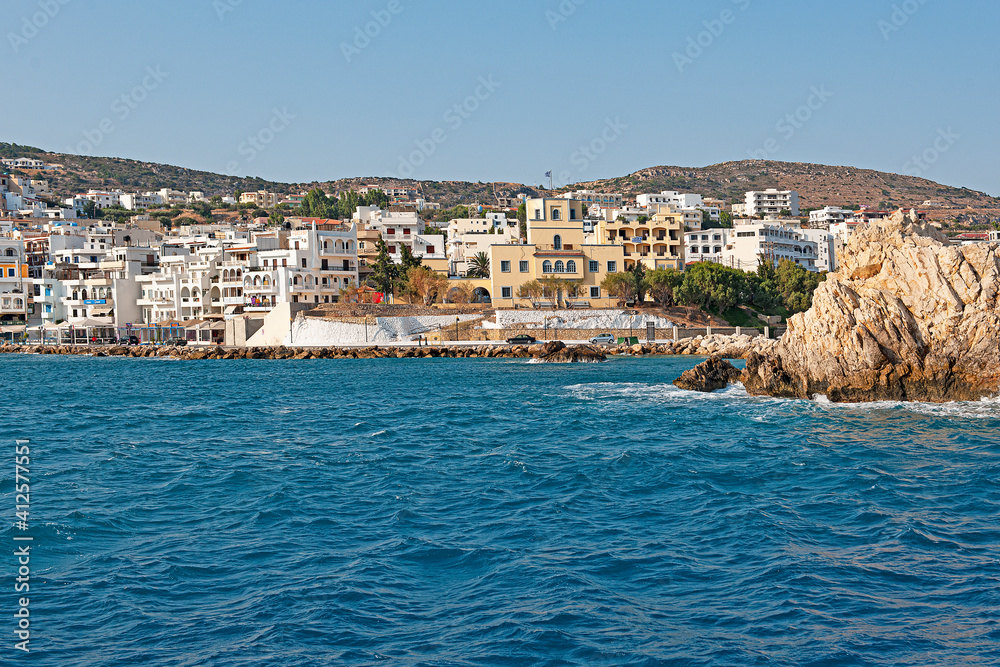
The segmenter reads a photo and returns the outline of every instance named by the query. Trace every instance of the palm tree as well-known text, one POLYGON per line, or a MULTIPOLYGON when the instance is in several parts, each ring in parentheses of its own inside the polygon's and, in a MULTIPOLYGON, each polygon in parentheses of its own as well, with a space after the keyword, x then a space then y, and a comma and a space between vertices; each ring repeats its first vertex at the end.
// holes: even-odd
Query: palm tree
POLYGON ((469 269, 467 273, 467 277, 478 278, 490 278, 490 261, 488 255, 484 252, 478 252, 469 262, 469 269))

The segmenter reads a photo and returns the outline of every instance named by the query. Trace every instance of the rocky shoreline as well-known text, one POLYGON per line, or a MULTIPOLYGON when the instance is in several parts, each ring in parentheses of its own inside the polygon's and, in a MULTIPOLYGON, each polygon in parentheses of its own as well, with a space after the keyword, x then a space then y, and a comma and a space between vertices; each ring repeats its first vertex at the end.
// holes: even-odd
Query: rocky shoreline
MULTIPOLYGON (((971 401, 998 396, 1000 389, 1000 247, 994 243, 954 246, 938 229, 922 223, 916 214, 899 212, 888 219, 858 228, 839 257, 840 265, 816 291, 811 309, 790 319, 787 332, 777 344, 751 352, 738 379, 750 394, 807 400, 821 394, 833 402, 905 401, 932 402, 971 401)), ((732 367, 714 360, 699 366, 680 380, 688 388, 711 391, 721 383, 736 381, 732 367)))
POLYGON ((529 359, 557 363, 604 361, 610 355, 646 356, 661 355, 717 356, 725 358, 739 359, 772 346, 776 341, 742 335, 738 336, 713 335, 665 343, 609 346, 583 345, 566 346, 559 341, 530 345, 484 345, 401 347, 347 347, 295 348, 285 347, 249 348, 154 346, 115 346, 101 347, 58 345, 0 345, 0 354, 26 354, 145 358, 162 357, 185 360, 224 359, 269 359, 274 360, 297 359, 472 358, 502 358, 529 359))

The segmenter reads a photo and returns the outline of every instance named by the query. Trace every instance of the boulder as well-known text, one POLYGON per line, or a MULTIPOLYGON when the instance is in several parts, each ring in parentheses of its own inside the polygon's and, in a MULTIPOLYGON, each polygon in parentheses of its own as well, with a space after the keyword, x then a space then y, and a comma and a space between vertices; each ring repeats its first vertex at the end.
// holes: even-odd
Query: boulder
POLYGON ((739 380, 741 376, 741 371, 735 367, 728 361, 716 356, 712 357, 684 373, 673 382, 679 388, 691 391, 710 392, 725 388, 730 384, 739 380))
POLYGON ((742 380, 750 394, 809 398, 821 394, 836 402, 977 400, 1000 392, 1000 256, 997 244, 951 245, 938 229, 920 222, 916 214, 899 212, 890 218, 858 228, 839 258, 841 266, 815 292, 811 310, 790 318, 787 331, 779 342, 749 355, 742 380))

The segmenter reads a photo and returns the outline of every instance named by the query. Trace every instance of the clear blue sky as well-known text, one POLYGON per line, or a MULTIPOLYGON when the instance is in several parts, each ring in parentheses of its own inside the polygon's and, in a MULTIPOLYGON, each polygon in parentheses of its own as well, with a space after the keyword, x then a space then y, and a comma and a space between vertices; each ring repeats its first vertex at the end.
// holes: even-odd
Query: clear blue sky
POLYGON ((508 0, 501 2, 386 0, 264 2, 255 0, 4 0, 2 139, 52 150, 132 158, 288 182, 411 173, 418 179, 541 183, 548 169, 565 183, 614 176, 657 165, 700 166, 757 155, 780 160, 855 166, 918 175, 999 195, 997 130, 1000 5, 966 0, 842 0, 838 2, 763 0, 656 1, 508 0))

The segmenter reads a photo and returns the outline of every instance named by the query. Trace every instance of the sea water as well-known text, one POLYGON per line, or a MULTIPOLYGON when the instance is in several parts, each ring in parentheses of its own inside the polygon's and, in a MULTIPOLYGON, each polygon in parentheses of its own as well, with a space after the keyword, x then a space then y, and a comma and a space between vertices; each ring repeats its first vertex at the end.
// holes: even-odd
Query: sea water
POLYGON ((0 626, 2 663, 65 666, 436 665, 1000 665, 1000 407, 999 403, 847 405, 750 397, 738 386, 709 395, 680 391, 670 383, 697 358, 617 358, 600 365, 529 364, 519 360, 200 361, 6 355, 0 362, 5 388, 0 432, 7 441, 0 509, 5 515, 0 626), (31 534, 31 656, 16 650, 13 536, 31 534), (14 528, 14 439, 31 440, 30 520, 27 532, 14 528))

